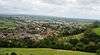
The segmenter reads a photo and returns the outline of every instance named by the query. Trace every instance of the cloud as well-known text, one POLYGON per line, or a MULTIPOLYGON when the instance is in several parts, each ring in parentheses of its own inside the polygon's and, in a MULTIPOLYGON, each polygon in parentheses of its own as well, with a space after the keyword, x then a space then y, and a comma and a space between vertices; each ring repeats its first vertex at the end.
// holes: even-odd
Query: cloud
POLYGON ((59 16, 64 16, 71 17, 86 18, 95 18, 99 19, 100 17, 100 0, 0 0, 0 13, 9 14, 14 14, 12 13, 19 14, 27 14, 40 15, 44 15, 59 16))

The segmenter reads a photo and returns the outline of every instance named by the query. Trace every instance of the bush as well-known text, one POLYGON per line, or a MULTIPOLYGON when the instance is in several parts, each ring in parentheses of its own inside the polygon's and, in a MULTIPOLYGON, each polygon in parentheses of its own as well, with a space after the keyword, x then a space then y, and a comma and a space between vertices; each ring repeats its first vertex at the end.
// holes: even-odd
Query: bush
POLYGON ((74 47, 79 41, 78 39, 70 39, 69 41, 72 45, 73 44, 74 47))
POLYGON ((89 39, 87 38, 81 38, 80 41, 81 42, 85 44, 89 44, 89 39))
POLYGON ((7 52, 6 55, 9 55, 7 52))
POLYGON ((14 52, 12 52, 11 55, 18 55, 14 52))
POLYGON ((100 49, 95 52, 97 53, 95 54, 100 55, 100 49))
POLYGON ((85 44, 81 43, 77 43, 75 47, 76 47, 77 50, 82 51, 85 49, 85 44))
POLYGON ((100 42, 99 42, 96 44, 97 48, 100 48, 100 42))
POLYGON ((69 49, 67 50, 72 49, 73 45, 69 43, 65 43, 64 45, 64 49, 69 49))
POLYGON ((90 52, 96 52, 97 49, 96 44, 95 42, 91 42, 86 46, 85 51, 90 52))

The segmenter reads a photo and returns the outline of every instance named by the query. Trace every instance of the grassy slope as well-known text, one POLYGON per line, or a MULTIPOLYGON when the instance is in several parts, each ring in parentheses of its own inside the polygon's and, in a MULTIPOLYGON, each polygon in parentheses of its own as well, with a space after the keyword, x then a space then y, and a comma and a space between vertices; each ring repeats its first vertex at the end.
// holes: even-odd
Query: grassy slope
POLYGON ((9 54, 12 52, 15 52, 19 55, 97 55, 94 53, 89 53, 76 51, 72 51, 62 50, 51 49, 39 48, 0 48, 0 54, 3 55, 6 53, 10 53, 9 54))
POLYGON ((95 28, 94 30, 97 35, 100 35, 100 28, 95 28))

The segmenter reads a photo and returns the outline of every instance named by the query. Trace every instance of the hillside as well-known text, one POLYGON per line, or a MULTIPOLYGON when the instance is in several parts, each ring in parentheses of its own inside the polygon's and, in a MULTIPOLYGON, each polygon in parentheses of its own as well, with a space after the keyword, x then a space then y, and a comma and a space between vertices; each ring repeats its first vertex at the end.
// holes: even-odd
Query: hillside
POLYGON ((91 52, 95 52, 100 48, 99 45, 100 47, 99 41, 100 43, 100 35, 99 31, 100 29, 96 27, 99 27, 100 22, 96 20, 81 19, 77 19, 71 18, 73 19, 62 17, 45 16, 29 16, 25 15, 23 16, 19 15, 11 16, 7 15, 9 16, 0 16, 0 48, 48 48, 57 49, 72 50, 76 51, 91 52))

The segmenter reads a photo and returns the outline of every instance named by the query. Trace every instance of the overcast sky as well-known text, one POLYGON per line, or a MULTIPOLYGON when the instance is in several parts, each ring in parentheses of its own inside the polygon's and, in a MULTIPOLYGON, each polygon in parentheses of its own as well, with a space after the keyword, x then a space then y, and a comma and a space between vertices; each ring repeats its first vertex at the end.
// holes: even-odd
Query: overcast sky
POLYGON ((100 0, 0 0, 0 14, 24 14, 39 15, 44 15, 59 16, 73 17, 78 18, 87 18, 92 19, 90 18, 95 19, 100 19, 100 0))

